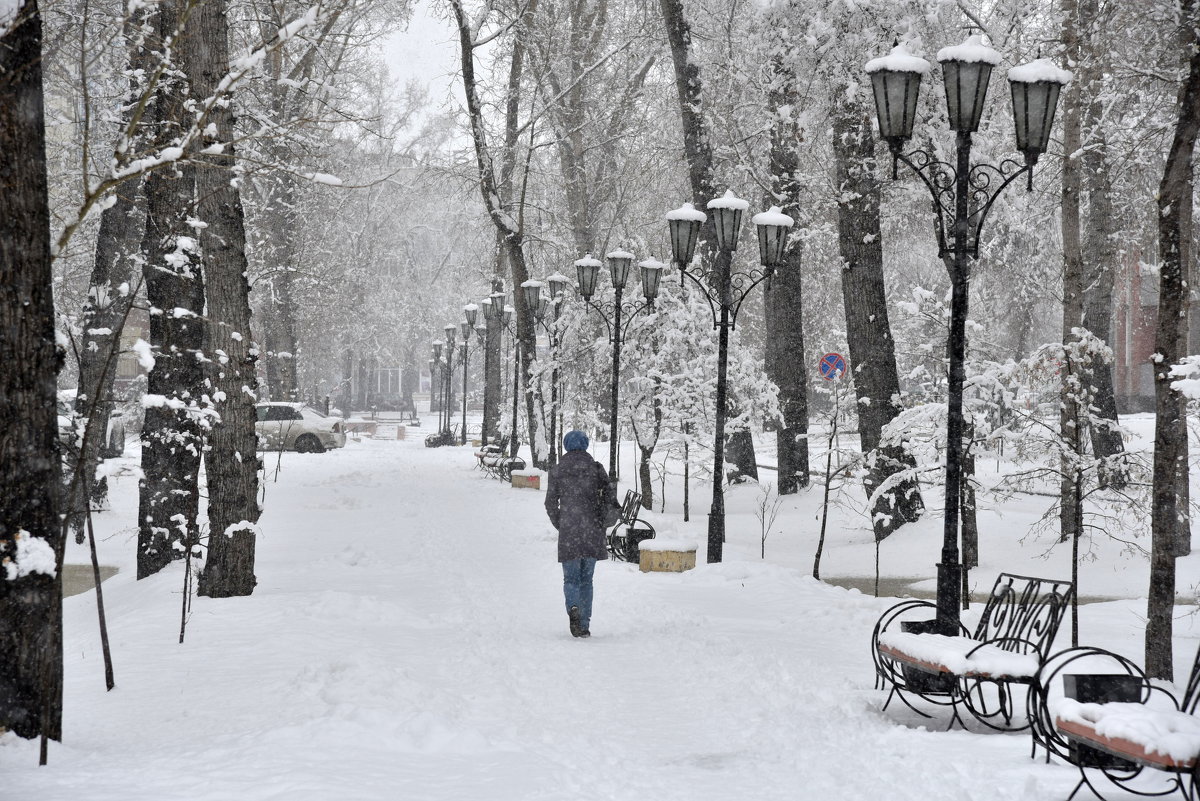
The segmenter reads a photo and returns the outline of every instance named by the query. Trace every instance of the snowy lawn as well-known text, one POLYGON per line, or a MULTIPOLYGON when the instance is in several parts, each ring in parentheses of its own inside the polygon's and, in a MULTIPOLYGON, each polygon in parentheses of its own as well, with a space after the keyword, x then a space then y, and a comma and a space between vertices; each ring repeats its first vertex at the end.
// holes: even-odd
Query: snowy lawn
MULTIPOLYGON (((732 488, 730 539, 725 563, 680 574, 641 574, 634 565, 606 562, 599 565, 591 640, 574 640, 568 633, 554 539, 537 490, 513 490, 475 470, 470 447, 426 450, 418 439, 360 442, 324 455, 284 454, 277 480, 269 484, 257 560, 258 588, 249 599, 194 599, 185 645, 178 644, 183 573, 179 562, 152 579, 134 582, 136 483, 129 475, 117 478, 113 512, 101 515, 101 560, 122 570, 104 585, 118 687, 105 694, 93 594, 66 599, 65 742, 51 745, 49 767, 37 768, 37 744, 0 735, 0 799, 19 801, 303 801, 565 799, 666 800, 825 799, 1064 799, 1078 778, 1074 769, 1029 760, 1029 736, 943 732, 944 716, 926 728, 899 704, 880 714, 868 645, 873 622, 892 599, 875 599, 810 579, 820 493, 814 489, 787 503, 761 561, 758 523, 751 514, 756 487, 732 488)), ((1144 600, 1085 606, 1082 641, 1139 656, 1144 600)), ((873 571, 873 546, 863 525, 841 512, 830 524, 827 572, 873 571)), ((884 544, 895 574, 931 576, 940 529, 936 512, 912 533, 884 544)), ((708 494, 697 480, 689 525, 671 510, 682 494, 670 489, 666 515, 652 516, 662 535, 702 540, 708 494)), ((987 551, 980 581, 1037 560, 1011 531, 987 551)), ((1176 656, 1182 680, 1194 653, 1193 619, 1178 621, 1176 656)), ((1114 575, 1143 566, 1128 560, 1104 568, 1114 575)), ((86 562, 85 548, 70 543, 69 562, 86 562)), ((1030 572, 1061 577, 1061 560, 1030 572)))

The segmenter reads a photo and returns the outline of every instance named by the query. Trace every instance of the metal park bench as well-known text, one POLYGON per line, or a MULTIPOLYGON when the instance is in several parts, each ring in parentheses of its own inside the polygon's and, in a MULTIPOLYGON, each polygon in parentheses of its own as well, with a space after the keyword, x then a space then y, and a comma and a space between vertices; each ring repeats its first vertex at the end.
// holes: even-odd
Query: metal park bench
POLYGON ((927 619, 937 608, 929 601, 907 600, 887 610, 876 624, 871 643, 878 687, 890 689, 883 710, 896 696, 918 715, 933 717, 912 704, 909 695, 938 706, 949 706, 953 712, 949 726, 963 725, 962 710, 986 726, 1003 731, 1017 731, 1030 726, 1028 719, 1014 720, 1013 686, 1030 685, 1050 650, 1074 591, 1073 583, 1000 573, 973 634, 961 625, 957 636, 923 633, 931 626, 927 619), (913 621, 914 613, 924 613, 926 619, 913 621))
POLYGON ((655 537, 655 530, 651 524, 637 517, 640 506, 641 494, 630 489, 626 494, 619 519, 607 533, 607 549, 611 557, 618 560, 638 563, 640 542, 655 537))
POLYGON ((1097 798, 1104 799, 1101 789, 1146 796, 1159 796, 1177 792, 1190 801, 1198 798, 1200 765, 1200 650, 1198 649, 1182 696, 1149 679, 1137 665, 1123 656, 1094 647, 1077 647, 1054 654, 1035 675, 1028 698, 1028 712, 1032 725, 1035 754, 1038 745, 1046 749, 1047 762, 1053 755, 1080 769, 1080 779, 1070 797, 1086 786, 1097 798), (1057 694, 1058 677, 1062 676, 1062 695, 1057 694))
POLYGON ((511 475, 513 470, 525 470, 526 464, 522 458, 507 456, 509 437, 502 437, 498 442, 483 446, 474 452, 477 462, 476 466, 484 471, 488 475, 506 482, 511 482, 511 475))

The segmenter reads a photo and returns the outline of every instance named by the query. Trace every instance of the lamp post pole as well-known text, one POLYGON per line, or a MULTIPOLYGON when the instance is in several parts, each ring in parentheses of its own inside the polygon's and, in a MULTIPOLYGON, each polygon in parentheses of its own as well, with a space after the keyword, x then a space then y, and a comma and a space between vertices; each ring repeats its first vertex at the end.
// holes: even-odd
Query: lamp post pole
POLYGON ((449 323, 444 326, 446 342, 446 352, 445 393, 444 398, 445 414, 444 437, 447 444, 452 444, 454 439, 452 432, 453 406, 452 400, 453 388, 453 358, 455 351, 455 337, 457 329, 457 324, 449 323))
POLYGON ((558 272, 545 279, 550 291, 550 301, 553 305, 553 320, 546 323, 549 335, 550 351, 553 366, 551 373, 551 406, 549 462, 551 466, 557 463, 560 445, 559 438, 559 368, 557 360, 558 352, 559 321, 564 292, 570 280, 558 272))
POLYGON ((723 197, 710 200, 706 207, 713 213, 716 244, 719 251, 711 270, 690 270, 701 227, 707 216, 689 203, 667 214, 674 261, 681 271, 681 285, 685 276, 691 279, 708 303, 718 335, 718 352, 712 501, 709 514, 707 557, 710 564, 722 561, 725 536, 725 509, 723 492, 726 413, 728 390, 728 357, 729 333, 735 326, 738 312, 751 290, 768 277, 780 262, 793 220, 775 207, 754 217, 758 238, 761 269, 755 268, 745 272, 733 272, 732 261, 737 245, 742 216, 749 205, 728 190, 723 197))
POLYGON ((468 304, 464 309, 465 320, 460 323, 462 338, 461 350, 460 355, 463 369, 462 392, 462 426, 460 444, 465 445, 467 441, 467 406, 469 343, 472 335, 475 330, 474 325, 478 308, 473 304, 468 304))
POLYGON ((620 359, 621 346, 626 332, 622 328, 622 312, 628 312, 630 316, 652 307, 657 294, 664 265, 653 259, 643 260, 639 265, 644 300, 641 304, 623 301, 623 292, 634 257, 632 253, 618 250, 606 254, 615 295, 612 302, 593 302, 600 262, 589 255, 576 261, 579 294, 587 305, 596 311, 606 325, 613 348, 610 391, 610 417, 609 479, 615 486, 618 475, 620 359))
POLYGON ((956 159, 953 165, 938 160, 928 151, 903 152, 911 136, 921 79, 931 69, 928 62, 911 54, 905 45, 897 45, 888 56, 871 60, 864 68, 871 78, 881 137, 887 141, 893 157, 893 179, 900 161, 920 177, 932 195, 936 239, 951 282, 951 314, 947 338, 948 384, 945 514, 941 555, 937 568, 937 616, 934 623, 938 633, 959 634, 963 576, 959 553, 959 539, 964 423, 962 405, 965 376, 965 351, 971 262, 978 258, 980 235, 987 216, 1000 193, 1023 174, 1032 190, 1032 169, 1047 146, 1059 94, 1073 76, 1044 59, 1008 70, 1018 148, 1024 154, 1024 164, 1008 158, 998 166, 984 163, 971 164, 972 133, 977 130, 992 68, 1000 62, 1000 54, 983 44, 982 37, 973 34, 962 46, 943 48, 936 57, 942 66, 950 127, 956 134, 956 159))

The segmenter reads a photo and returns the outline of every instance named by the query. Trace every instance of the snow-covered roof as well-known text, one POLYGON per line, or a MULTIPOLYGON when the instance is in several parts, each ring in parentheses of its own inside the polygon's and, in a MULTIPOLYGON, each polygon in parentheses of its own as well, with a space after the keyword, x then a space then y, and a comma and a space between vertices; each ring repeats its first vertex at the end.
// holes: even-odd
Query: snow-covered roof
POLYGON ((637 263, 639 267, 657 269, 665 269, 666 265, 662 262, 652 257, 650 257, 637 263))
POLYGON ((981 34, 972 34, 960 45, 943 48, 937 52, 937 61, 942 62, 953 61, 971 63, 986 63, 994 66, 1000 63, 1001 57, 999 53, 983 43, 983 38, 981 34))
POLYGON ((463 311, 478 311, 478 306, 473 303, 469 303, 463 307, 463 311))
POLYGON ((865 72, 870 73, 885 71, 918 73, 924 76, 930 72, 930 63, 924 59, 913 55, 909 50, 906 44, 901 43, 895 46, 888 55, 870 60, 865 66, 865 72))
POLYGON ((545 279, 547 283, 554 282, 569 282, 568 277, 560 273, 556 272, 545 279))
POLYGON ((579 259, 574 262, 574 266, 594 266, 598 267, 602 264, 589 253, 584 257, 579 259))
POLYGON ((610 260, 625 259, 632 261, 635 257, 635 255, 629 252, 619 249, 617 249, 606 254, 605 258, 610 260))
POLYGON ((534 279, 530 279, 522 283, 521 286, 522 288, 531 287, 540 287, 544 286, 543 282, 534 279))
POLYGON ((739 198, 735 195, 731 189, 727 189, 722 197, 713 199, 706 204, 708 209, 724 208, 742 211, 747 210, 749 205, 747 201, 739 198))
POLYGON ((667 221, 676 220, 687 220, 700 222, 704 222, 707 218, 703 212, 696 209, 692 203, 688 202, 683 204, 680 208, 667 212, 666 217, 667 221))
POLYGON ((794 220, 789 215, 783 214, 781 208, 777 206, 772 206, 768 211, 759 213, 753 216, 752 220, 755 225, 764 225, 781 226, 790 228, 794 224, 794 220))
POLYGON ((1070 83, 1073 78, 1073 72, 1058 67, 1052 60, 1045 58, 1041 58, 1008 70, 1007 77, 1010 82, 1027 83, 1048 82, 1066 85, 1070 83))

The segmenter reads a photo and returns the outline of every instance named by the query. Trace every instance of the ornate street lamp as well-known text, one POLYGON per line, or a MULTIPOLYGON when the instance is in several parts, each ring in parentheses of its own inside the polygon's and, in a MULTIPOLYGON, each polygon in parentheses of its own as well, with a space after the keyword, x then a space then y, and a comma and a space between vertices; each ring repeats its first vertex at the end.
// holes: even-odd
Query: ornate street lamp
POLYGON ((593 302, 600 263, 589 254, 575 263, 579 280, 579 294, 586 304, 597 312, 606 325, 613 348, 610 394, 609 445, 609 480, 615 485, 617 478, 617 460, 619 440, 619 418, 620 351, 626 333, 622 328, 622 314, 632 315, 652 307, 658 293, 661 264, 651 259, 639 264, 644 301, 640 303, 622 301, 635 255, 623 250, 615 250, 606 254, 614 296, 612 301, 593 302))
POLYGON ((557 359, 559 340, 559 320, 565 291, 570 282, 567 276, 557 272, 547 277, 545 282, 550 292, 550 302, 553 306, 553 320, 547 323, 550 339, 550 348, 552 364, 551 377, 551 409, 549 439, 551 444, 549 455, 551 465, 555 464, 560 453, 561 445, 559 434, 560 429, 559 386, 559 370, 557 359))
POLYGON ((742 217, 749 205, 728 190, 723 197, 708 201, 707 207, 713 214, 718 254, 714 264, 707 269, 692 267, 700 230, 707 217, 690 203, 666 214, 673 251, 673 260, 680 268, 682 284, 685 276, 691 279, 709 304, 714 326, 719 330, 712 504, 709 517, 707 554, 709 563, 721 562, 725 535, 725 512, 723 492, 729 332, 735 327, 737 315, 743 302, 754 287, 767 278, 780 263, 792 219, 777 208, 755 216, 754 222, 758 230, 760 268, 736 273, 732 272, 732 254, 736 250, 742 217))
POLYGON ((936 239, 952 285, 951 310, 947 349, 949 363, 945 516, 941 560, 937 567, 937 632, 958 634, 963 577, 959 556, 960 493, 962 480, 963 434, 962 396, 965 373, 965 327, 968 311, 970 260, 978 258, 980 234, 991 208, 1002 191, 1024 173, 1027 177, 1027 187, 1032 190, 1032 169, 1047 146, 1059 92, 1071 79, 1071 73, 1044 59, 1008 71, 1019 152, 1023 152, 1024 165, 1007 158, 998 167, 985 163, 970 164, 971 134, 978 128, 991 71, 1000 61, 1000 54, 984 44, 980 35, 972 35, 961 45, 942 49, 936 57, 942 67, 950 127, 956 134, 956 163, 951 165, 920 149, 907 153, 903 150, 912 134, 912 120, 922 77, 929 72, 929 63, 912 55, 904 45, 897 45, 889 55, 869 61, 864 70, 871 75, 880 131, 893 155, 893 176, 898 162, 903 162, 921 178, 932 195, 936 239))
POLYGON ((462 342, 460 346, 460 358, 462 362, 463 377, 462 382, 462 426, 460 444, 465 445, 467 440, 467 433, 468 375, 469 345, 472 334, 476 331, 474 326, 478 308, 475 304, 467 304, 463 309, 465 318, 460 324, 460 330, 462 337, 462 342))
POLYGON ((453 374, 452 365, 455 348, 455 338, 458 327, 452 323, 448 323, 444 327, 446 346, 445 354, 446 358, 444 399, 445 415, 443 430, 445 440, 447 444, 453 443, 452 426, 452 411, 453 374))

